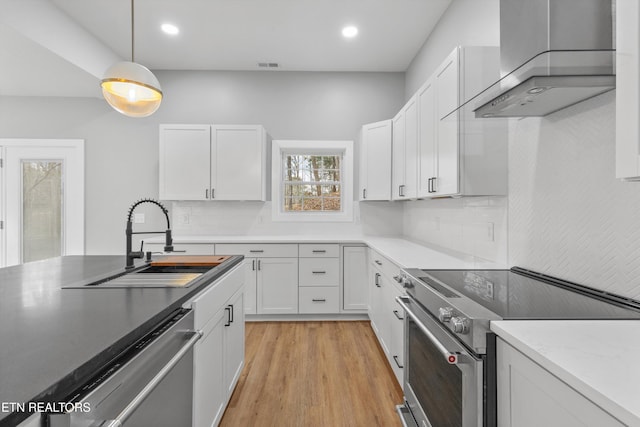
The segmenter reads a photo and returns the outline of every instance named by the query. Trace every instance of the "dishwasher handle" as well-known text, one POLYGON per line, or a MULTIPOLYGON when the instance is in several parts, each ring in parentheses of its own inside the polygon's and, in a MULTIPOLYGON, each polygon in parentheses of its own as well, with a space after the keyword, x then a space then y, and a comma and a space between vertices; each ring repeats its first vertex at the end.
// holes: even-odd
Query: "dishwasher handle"
POLYGON ((152 392, 180 361, 193 347, 203 334, 201 330, 187 332, 193 334, 191 337, 183 346, 167 363, 145 386, 120 413, 114 420, 106 420, 100 425, 106 427, 122 427, 126 421, 152 392))

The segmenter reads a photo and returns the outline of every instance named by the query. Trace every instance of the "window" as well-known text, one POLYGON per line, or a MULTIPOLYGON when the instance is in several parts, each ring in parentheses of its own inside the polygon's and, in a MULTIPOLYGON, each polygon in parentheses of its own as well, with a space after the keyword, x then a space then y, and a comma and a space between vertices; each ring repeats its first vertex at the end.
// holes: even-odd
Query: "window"
POLYGON ((309 221, 352 221, 352 193, 353 143, 349 141, 273 141, 273 212, 274 220, 309 221))
POLYGON ((284 168, 283 167, 284 200, 283 210, 287 212, 300 211, 341 211, 341 184, 340 179, 341 173, 342 155, 313 155, 283 154, 284 168))

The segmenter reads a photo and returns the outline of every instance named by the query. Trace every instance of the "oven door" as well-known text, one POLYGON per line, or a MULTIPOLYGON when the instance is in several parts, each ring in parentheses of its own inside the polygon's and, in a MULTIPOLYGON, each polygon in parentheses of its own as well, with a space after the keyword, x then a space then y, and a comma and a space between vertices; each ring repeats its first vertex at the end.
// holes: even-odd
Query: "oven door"
POLYGON ((448 427, 452 426, 471 427, 481 427, 483 423, 483 359, 470 352, 416 302, 411 297, 403 296, 396 299, 405 311, 405 370, 404 389, 406 404, 419 427, 448 427))

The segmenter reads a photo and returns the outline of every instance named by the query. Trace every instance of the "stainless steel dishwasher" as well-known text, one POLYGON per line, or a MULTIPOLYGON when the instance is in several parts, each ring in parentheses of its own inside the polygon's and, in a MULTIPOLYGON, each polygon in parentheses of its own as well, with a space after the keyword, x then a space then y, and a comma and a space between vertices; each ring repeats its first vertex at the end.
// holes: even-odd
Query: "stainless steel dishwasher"
POLYGON ((103 369, 91 380, 79 389, 68 401, 77 403, 78 407, 83 409, 63 414, 48 414, 50 427, 163 427, 192 426, 193 362, 193 347, 202 334, 193 330, 194 316, 191 310, 180 309, 103 369))

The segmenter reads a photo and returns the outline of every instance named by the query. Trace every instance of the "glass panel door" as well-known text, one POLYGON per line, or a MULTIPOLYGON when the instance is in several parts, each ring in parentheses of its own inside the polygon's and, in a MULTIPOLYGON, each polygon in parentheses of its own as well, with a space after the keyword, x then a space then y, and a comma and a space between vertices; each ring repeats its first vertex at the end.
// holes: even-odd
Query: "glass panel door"
POLYGON ((22 234, 21 238, 22 254, 22 262, 36 261, 59 256, 63 254, 63 194, 63 161, 57 160, 22 160, 22 234))
POLYGON ((25 140, 0 139, 0 155, 4 161, 3 175, 0 184, 0 200, 5 205, 0 207, 0 218, 3 222, 4 228, 0 229, 0 266, 8 266, 66 255, 84 255, 84 144, 82 140, 47 140, 43 139, 25 140))

